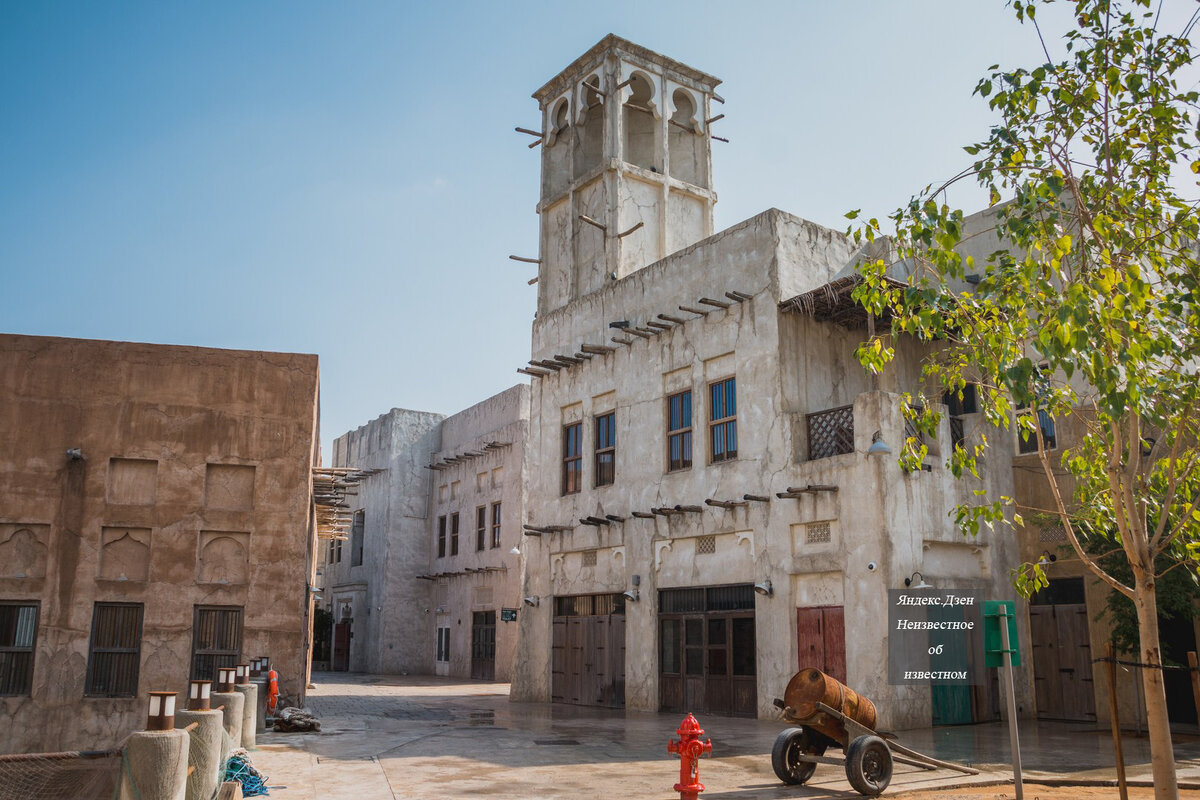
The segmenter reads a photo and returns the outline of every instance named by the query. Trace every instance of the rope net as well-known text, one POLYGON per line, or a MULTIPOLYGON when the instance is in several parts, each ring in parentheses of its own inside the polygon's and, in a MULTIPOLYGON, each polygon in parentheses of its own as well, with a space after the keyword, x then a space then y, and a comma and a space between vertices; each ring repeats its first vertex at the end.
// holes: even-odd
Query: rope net
POLYGON ((114 796, 121 771, 121 750, 97 752, 78 752, 0 756, 0 800, 109 800, 114 796))

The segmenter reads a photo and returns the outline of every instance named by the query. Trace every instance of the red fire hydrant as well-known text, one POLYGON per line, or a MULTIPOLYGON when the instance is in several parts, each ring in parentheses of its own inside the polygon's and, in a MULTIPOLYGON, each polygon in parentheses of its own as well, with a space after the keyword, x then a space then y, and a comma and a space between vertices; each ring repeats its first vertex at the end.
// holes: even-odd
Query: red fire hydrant
POLYGON ((674 785, 674 790, 680 792, 680 800, 698 800, 699 793, 705 791, 705 786, 698 781, 698 763, 701 755, 712 752, 711 740, 699 741, 704 732, 695 717, 690 713, 684 719, 676 732, 680 737, 679 741, 669 740, 667 752, 679 754, 681 761, 679 782, 674 785))

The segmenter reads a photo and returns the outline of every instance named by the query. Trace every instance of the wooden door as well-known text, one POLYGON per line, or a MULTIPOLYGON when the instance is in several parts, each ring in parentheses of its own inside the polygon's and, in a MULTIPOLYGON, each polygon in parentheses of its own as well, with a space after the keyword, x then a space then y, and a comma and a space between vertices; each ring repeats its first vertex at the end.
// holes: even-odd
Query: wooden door
POLYGON ((333 633, 333 646, 331 667, 333 671, 348 671, 349 663, 351 623, 347 621, 335 623, 333 633))
POLYGON ((495 611, 473 612, 471 676, 473 680, 494 680, 495 674, 495 640, 496 632, 495 611))
POLYGON ((1030 605, 1030 625, 1038 718, 1073 720, 1095 720, 1095 714, 1091 655, 1085 604, 1030 605))
POLYGON ((844 607, 839 606, 797 608, 797 631, 798 669, 816 668, 841 682, 846 684, 846 669, 844 607))
POLYGON ((555 617, 552 630, 551 696, 552 702, 594 706, 624 707, 625 695, 625 620, 622 614, 555 617))
MULTIPOLYGON (((971 688, 966 684, 935 683, 931 685, 932 725, 968 724, 975 721, 972 713, 971 688)), ((945 635, 931 633, 928 639, 931 651, 938 646, 941 652, 931 652, 929 658, 931 671, 970 671, 966 635, 945 635)), ((963 622, 965 618, 963 607, 931 606, 928 610, 928 620, 939 622, 963 622)))

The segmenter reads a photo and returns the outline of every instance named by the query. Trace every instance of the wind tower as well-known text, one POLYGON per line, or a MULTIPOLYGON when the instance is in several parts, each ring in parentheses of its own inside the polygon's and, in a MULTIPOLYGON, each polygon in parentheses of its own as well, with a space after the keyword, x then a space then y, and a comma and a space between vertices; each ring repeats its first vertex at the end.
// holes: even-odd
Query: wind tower
POLYGON ((542 111, 542 157, 540 215, 539 317, 712 234, 716 194, 712 191, 710 108, 719 80, 682 63, 610 34, 533 94, 542 111))

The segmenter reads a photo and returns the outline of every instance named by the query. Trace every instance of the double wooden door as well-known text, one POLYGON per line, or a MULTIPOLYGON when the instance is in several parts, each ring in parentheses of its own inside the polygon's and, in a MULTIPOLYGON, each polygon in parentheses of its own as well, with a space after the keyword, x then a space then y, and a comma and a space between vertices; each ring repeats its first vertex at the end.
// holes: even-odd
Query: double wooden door
POLYGON ((660 708, 665 711, 706 713, 733 716, 754 716, 756 712, 756 659, 755 618, 752 612, 710 612, 700 614, 660 615, 660 708))
POLYGON ((471 675, 472 679, 490 681, 495 679, 496 620, 495 610, 490 611, 473 612, 471 675))
POLYGON ((1029 609, 1036 697, 1039 718, 1088 721, 1096 719, 1090 644, 1086 604, 1031 605, 1029 609))
POLYGON ((552 623, 552 701, 578 705, 623 708, 625 703, 625 615, 616 613, 569 616, 556 616, 552 623))

